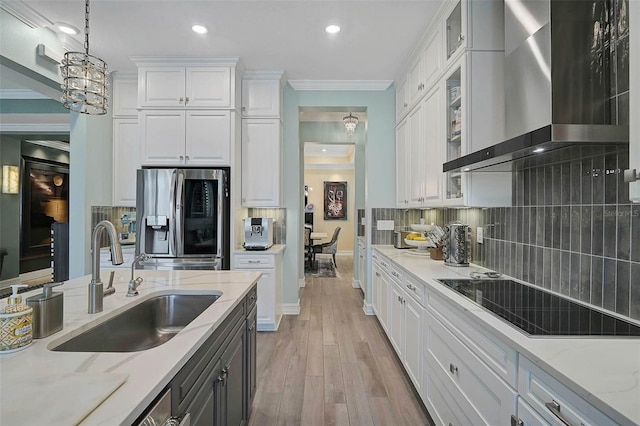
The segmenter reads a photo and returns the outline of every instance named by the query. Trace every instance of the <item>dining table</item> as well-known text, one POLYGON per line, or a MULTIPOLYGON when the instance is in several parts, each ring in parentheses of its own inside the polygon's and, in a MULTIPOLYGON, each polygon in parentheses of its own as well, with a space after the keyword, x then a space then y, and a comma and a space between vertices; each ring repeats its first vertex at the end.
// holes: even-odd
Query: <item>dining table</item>
POLYGON ((328 238, 328 234, 324 232, 311 232, 310 237, 311 240, 320 240, 328 238))

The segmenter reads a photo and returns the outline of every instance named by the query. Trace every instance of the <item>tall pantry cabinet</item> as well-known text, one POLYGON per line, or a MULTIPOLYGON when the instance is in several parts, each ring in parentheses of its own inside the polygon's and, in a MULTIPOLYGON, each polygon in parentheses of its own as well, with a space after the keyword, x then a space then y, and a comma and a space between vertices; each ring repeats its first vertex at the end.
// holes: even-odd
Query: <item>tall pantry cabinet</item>
POLYGON ((511 205, 511 179, 487 174, 442 173, 442 163, 504 140, 503 62, 504 54, 504 3, 487 0, 449 0, 441 8, 397 80, 397 185, 397 206, 402 207, 480 206, 511 205))
POLYGON ((282 147, 283 143, 282 122, 283 94, 284 74, 282 70, 269 71, 247 70, 243 76, 242 85, 242 105, 241 109, 242 117, 242 185, 241 202, 243 207, 280 207, 282 202, 282 147))
POLYGON ((113 90, 112 106, 113 144, 112 201, 114 206, 136 207, 136 171, 140 166, 140 141, 138 135, 137 86, 137 75, 133 73, 127 73, 115 72, 113 76, 112 84, 113 90))

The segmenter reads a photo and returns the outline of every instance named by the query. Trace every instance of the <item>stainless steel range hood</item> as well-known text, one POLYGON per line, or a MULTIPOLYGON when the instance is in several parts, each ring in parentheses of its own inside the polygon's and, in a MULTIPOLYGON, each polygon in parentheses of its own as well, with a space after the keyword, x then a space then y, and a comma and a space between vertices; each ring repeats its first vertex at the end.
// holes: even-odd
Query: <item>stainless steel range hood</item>
MULTIPOLYGON (((505 0, 505 128, 506 140, 443 164, 443 172, 464 171, 511 171, 514 167, 514 161, 546 155, 553 151, 574 149, 578 146, 628 144, 628 100, 629 58, 628 21, 623 10, 615 9, 615 2, 574 0, 505 0)), ((534 163, 544 163, 544 158, 539 158, 534 163)))

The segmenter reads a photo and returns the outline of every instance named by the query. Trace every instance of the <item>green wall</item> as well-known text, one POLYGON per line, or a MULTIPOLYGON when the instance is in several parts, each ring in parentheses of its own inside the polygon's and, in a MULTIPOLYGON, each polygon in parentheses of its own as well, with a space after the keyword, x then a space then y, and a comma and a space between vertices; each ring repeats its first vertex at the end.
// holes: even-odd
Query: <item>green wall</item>
MULTIPOLYGON (((299 297, 299 281, 304 277, 302 252, 303 242, 302 228, 303 218, 303 182, 304 170, 303 149, 300 135, 299 110, 303 107, 336 107, 341 108, 358 107, 365 108, 367 112, 367 120, 364 174, 359 177, 364 180, 364 206, 369 213, 372 207, 395 207, 395 201, 395 105, 395 90, 393 86, 384 91, 297 91, 287 84, 284 91, 284 151, 283 158, 284 202, 287 218, 287 246, 284 256, 284 286, 283 297, 285 305, 290 306, 297 304, 299 297)), ((370 301, 369 291, 365 291, 370 301)))

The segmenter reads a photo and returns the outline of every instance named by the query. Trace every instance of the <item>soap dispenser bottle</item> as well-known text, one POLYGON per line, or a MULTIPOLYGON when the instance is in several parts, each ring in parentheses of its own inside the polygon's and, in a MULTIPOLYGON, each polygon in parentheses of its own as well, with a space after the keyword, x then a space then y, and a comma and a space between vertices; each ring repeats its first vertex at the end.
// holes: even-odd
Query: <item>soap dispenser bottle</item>
POLYGON ((32 343, 32 315, 33 309, 27 305, 22 303, 22 298, 18 293, 18 289, 22 287, 27 287, 27 285, 12 285, 12 294, 8 300, 8 305, 0 310, 0 353, 5 353, 14 352, 23 349, 32 343))
POLYGON ((53 292, 52 288, 62 285, 64 282, 48 283, 43 285, 43 293, 27 298, 25 303, 33 309, 33 338, 38 339, 47 337, 63 329, 63 293, 59 292, 53 292))

